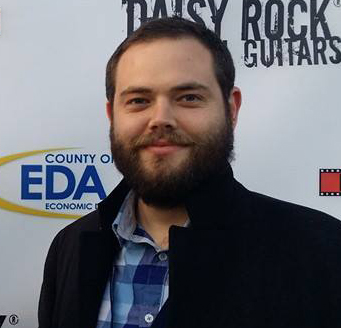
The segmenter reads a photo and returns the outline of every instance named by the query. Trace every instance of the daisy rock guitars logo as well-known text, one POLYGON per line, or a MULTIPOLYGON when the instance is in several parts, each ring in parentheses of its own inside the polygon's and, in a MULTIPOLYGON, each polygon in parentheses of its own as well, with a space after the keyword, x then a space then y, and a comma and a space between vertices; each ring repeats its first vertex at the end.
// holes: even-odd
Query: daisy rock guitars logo
MULTIPOLYGON (((164 17, 170 17, 174 15, 182 17, 186 17, 198 23, 213 25, 212 28, 219 37, 221 36, 222 22, 229 0, 223 0, 219 1, 213 0, 154 0, 155 1, 147 0, 122 0, 122 6, 126 7, 127 15, 127 37, 141 24, 149 20, 164 17)), ((226 44, 226 40, 222 41, 226 44)))
POLYGON ((250 68, 261 66, 270 67, 274 65, 279 66, 288 66, 341 64, 341 39, 336 30, 337 22, 341 22, 341 0, 335 0, 243 0, 242 29, 242 40, 244 44, 244 64, 250 68))

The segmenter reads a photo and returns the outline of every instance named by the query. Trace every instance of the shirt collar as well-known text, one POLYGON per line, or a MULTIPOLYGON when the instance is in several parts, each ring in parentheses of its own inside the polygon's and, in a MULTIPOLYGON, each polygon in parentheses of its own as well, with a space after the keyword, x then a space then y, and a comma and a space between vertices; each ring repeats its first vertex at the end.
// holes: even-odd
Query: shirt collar
MULTIPOLYGON (((114 221, 113 220, 112 228, 121 246, 122 247, 125 242, 129 241, 139 243, 147 243, 154 247, 158 251, 162 249, 155 244, 153 240, 140 224, 137 223, 135 210, 136 208, 136 196, 134 192, 130 190, 123 202, 114 221)), ((190 221, 188 218, 183 227, 187 227, 190 225, 190 221)))
POLYGON ((131 190, 127 195, 124 200, 112 225, 112 228, 122 247, 123 240, 131 240, 137 224, 135 213, 135 193, 131 190))

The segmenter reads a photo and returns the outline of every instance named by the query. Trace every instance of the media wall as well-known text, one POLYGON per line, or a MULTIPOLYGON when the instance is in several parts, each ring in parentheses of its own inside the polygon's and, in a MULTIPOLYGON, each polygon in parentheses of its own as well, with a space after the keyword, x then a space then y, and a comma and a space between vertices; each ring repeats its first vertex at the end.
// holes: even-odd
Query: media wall
POLYGON ((153 17, 180 15, 198 22, 204 22, 225 40, 235 60, 237 75, 236 84, 242 89, 243 101, 236 133, 235 159, 233 167, 236 178, 248 188, 271 196, 318 209, 341 219, 341 148, 339 144, 341 139, 340 79, 341 75, 341 0, 114 0, 32 0, 28 1, 0 0, 0 327, 37 328, 37 307, 45 257, 50 243, 58 231, 82 215, 95 209, 99 201, 107 195, 121 178, 113 166, 109 146, 109 126, 105 113, 105 96, 104 79, 106 62, 119 43, 143 22, 153 17))

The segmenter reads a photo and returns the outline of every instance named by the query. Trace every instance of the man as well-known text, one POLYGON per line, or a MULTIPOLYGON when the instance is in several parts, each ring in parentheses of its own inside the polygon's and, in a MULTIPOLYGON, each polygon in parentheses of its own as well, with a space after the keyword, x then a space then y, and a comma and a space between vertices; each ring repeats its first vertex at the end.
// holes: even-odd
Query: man
POLYGON ((317 211, 273 199, 247 190, 235 180, 228 162, 232 158, 233 134, 241 102, 241 93, 234 85, 234 66, 229 52, 216 35, 203 26, 175 17, 148 22, 122 43, 109 61, 107 68, 107 114, 110 121, 110 134, 112 153, 117 167, 125 178, 106 199, 101 202, 98 209, 62 230, 53 241, 47 257, 39 307, 39 328, 150 327, 181 328, 273 327, 328 328, 341 327, 341 225, 339 221, 317 211))

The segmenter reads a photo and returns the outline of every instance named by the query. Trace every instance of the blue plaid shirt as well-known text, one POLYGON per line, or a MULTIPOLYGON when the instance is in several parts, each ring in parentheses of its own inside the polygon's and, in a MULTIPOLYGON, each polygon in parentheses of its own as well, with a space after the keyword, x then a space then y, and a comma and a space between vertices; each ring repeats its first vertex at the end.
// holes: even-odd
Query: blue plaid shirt
POLYGON ((123 203, 118 214, 113 223, 113 229, 119 241, 122 248, 118 258, 114 264, 112 280, 108 281, 103 298, 98 319, 97 328, 129 328, 150 327, 162 306, 168 298, 168 252, 159 248, 152 239, 142 227, 136 223, 135 214, 135 197, 133 192, 130 192, 123 203))

